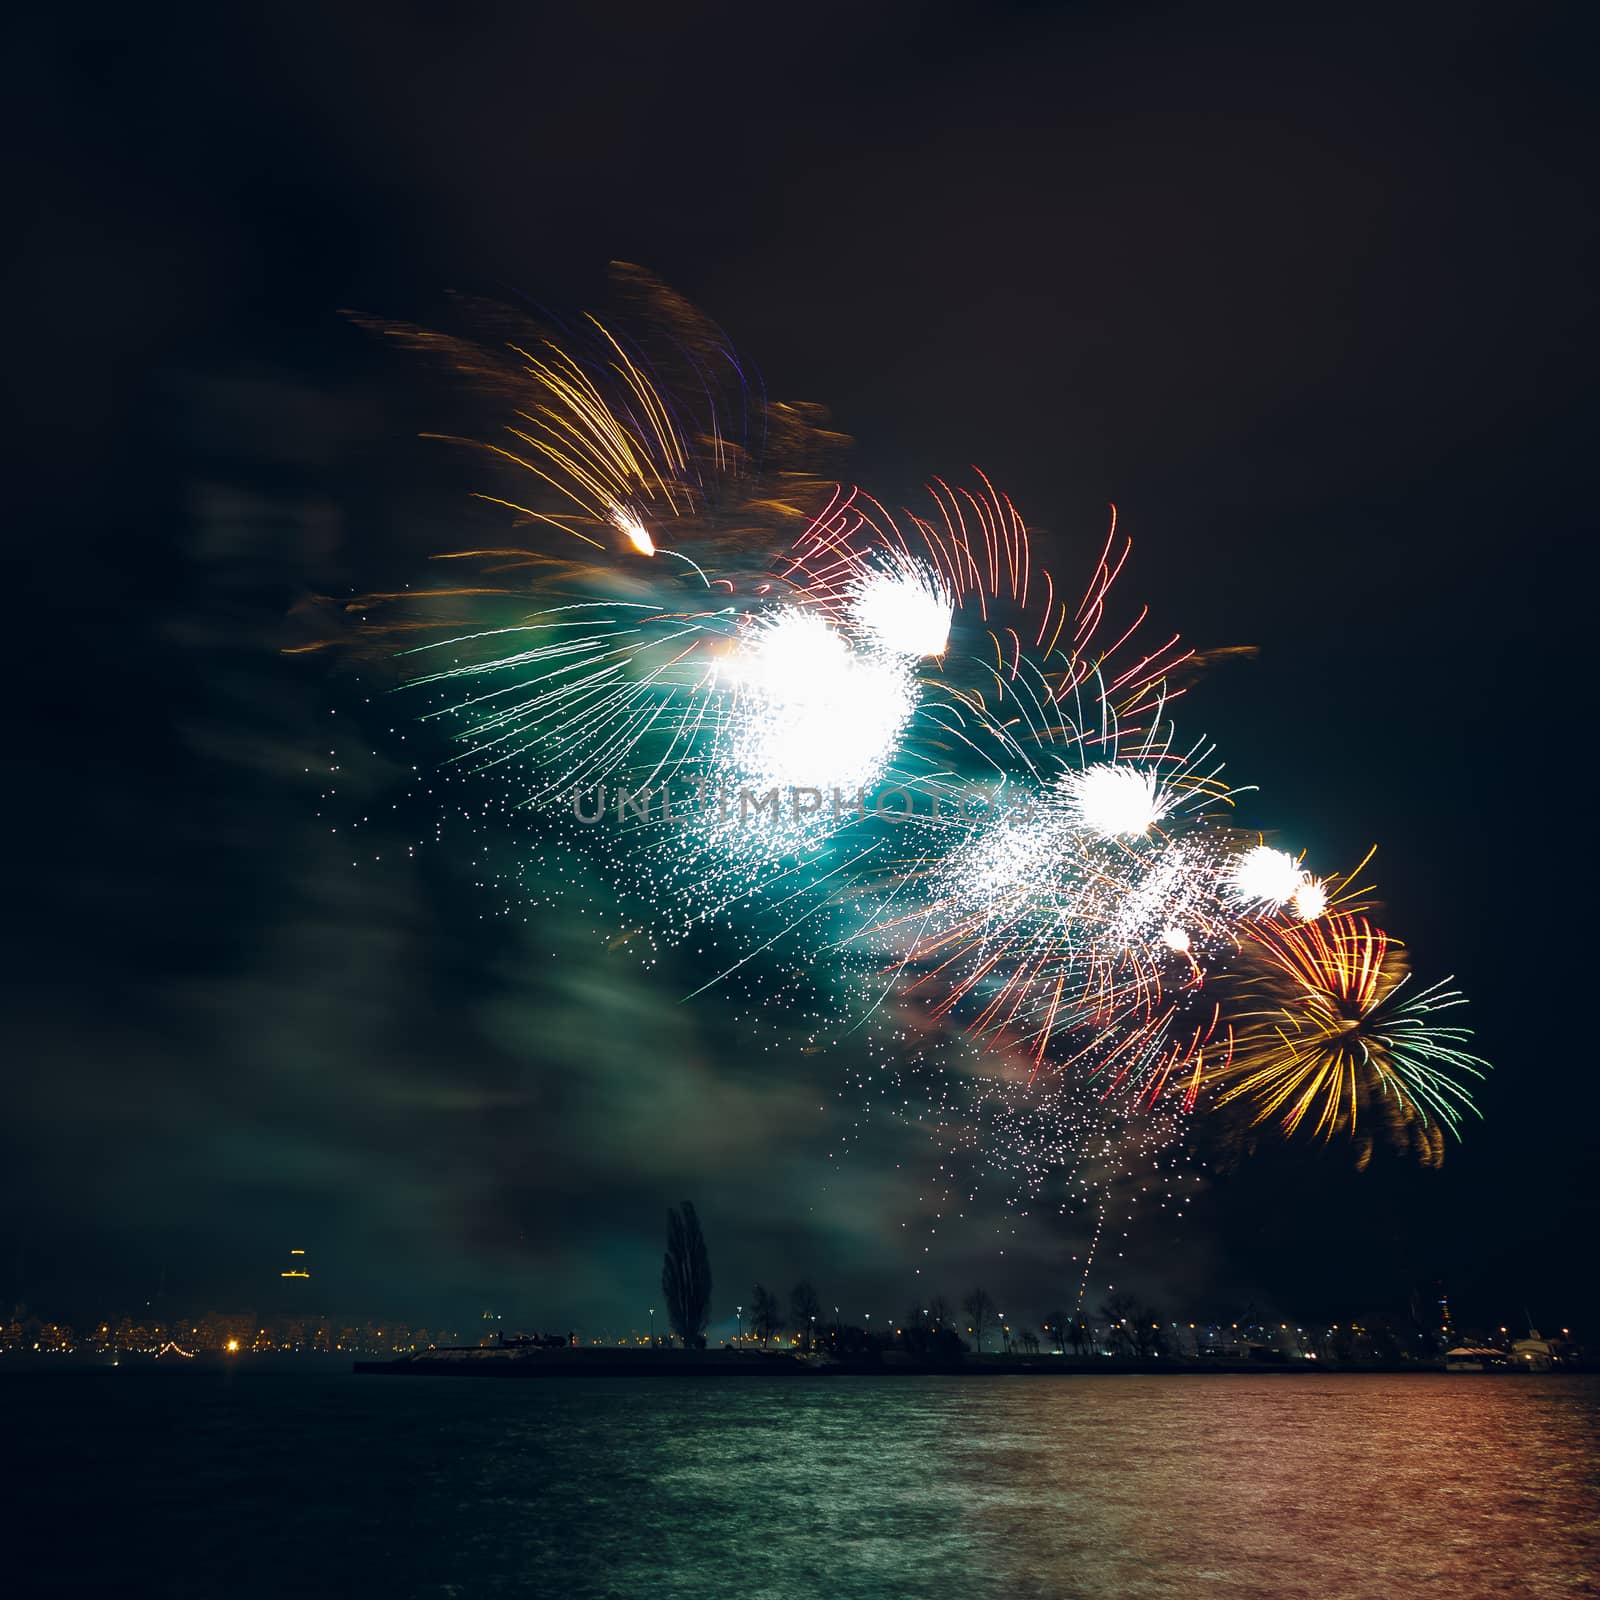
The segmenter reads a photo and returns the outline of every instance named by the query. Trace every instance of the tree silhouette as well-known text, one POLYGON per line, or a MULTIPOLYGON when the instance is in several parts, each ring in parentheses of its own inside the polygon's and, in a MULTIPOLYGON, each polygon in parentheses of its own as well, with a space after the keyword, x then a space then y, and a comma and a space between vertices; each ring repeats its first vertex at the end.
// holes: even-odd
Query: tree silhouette
POLYGON ((1093 1333, 1085 1317, 1080 1313, 1076 1313, 1069 1321, 1068 1335, 1076 1354, 1080 1356, 1092 1353, 1094 1345, 1093 1333))
POLYGON ((971 1319, 971 1328, 976 1337, 978 1351, 982 1353, 985 1324, 995 1314, 995 1303, 984 1288, 978 1287, 971 1290, 963 1299, 962 1308, 971 1319))
POLYGON ((1159 1309, 1141 1302, 1137 1308, 1137 1316, 1133 1330, 1135 1348, 1138 1355, 1146 1359, 1162 1355, 1166 1346, 1166 1328, 1159 1309))
POLYGON ((1107 1322, 1109 1339, 1115 1352, 1122 1355, 1134 1354, 1134 1326, 1140 1312, 1137 1303, 1130 1295, 1119 1292, 1110 1296, 1102 1303, 1099 1315, 1107 1322))
POLYGON ((708 1253, 693 1205, 685 1200, 679 1209, 669 1208, 667 1241, 661 1283, 671 1325, 686 1349, 692 1346, 704 1347, 712 1283, 708 1253))
POLYGON ((1101 1315, 1110 1325, 1110 1337, 1114 1347, 1122 1354, 1147 1359, 1160 1354, 1163 1346, 1163 1336, 1160 1312, 1125 1293, 1117 1293, 1108 1298, 1101 1308, 1101 1315))
POLYGON ((1059 1354, 1064 1355, 1069 1336, 1068 1315, 1064 1310, 1056 1309, 1047 1313, 1045 1319, 1045 1329, 1059 1354))
POLYGON ((927 1311, 929 1324, 934 1330, 948 1329, 955 1321, 948 1301, 943 1295, 935 1295, 929 1299, 927 1311))
POLYGON ((777 1329, 780 1313, 776 1297, 762 1285, 757 1283, 753 1290, 751 1306, 750 1323, 752 1333, 760 1337, 764 1350, 777 1329))
POLYGON ((815 1323, 821 1312, 821 1305, 817 1290, 807 1279, 795 1284, 790 1294, 790 1319, 801 1335, 804 1349, 808 1354, 812 1350, 815 1334, 815 1323))

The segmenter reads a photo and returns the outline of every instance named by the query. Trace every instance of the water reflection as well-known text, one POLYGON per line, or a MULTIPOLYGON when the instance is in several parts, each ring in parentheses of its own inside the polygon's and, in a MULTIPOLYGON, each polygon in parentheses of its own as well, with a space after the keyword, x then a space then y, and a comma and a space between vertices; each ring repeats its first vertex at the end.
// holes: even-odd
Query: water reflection
POLYGON ((1600 1381, 1584 1378, 1195 1376, 1191 1377, 706 1383, 254 1378, 230 1383, 155 1379, 0 1386, 7 1413, 46 1406, 45 1452, 76 1472, 92 1457, 118 1492, 100 1503, 101 1539, 72 1542, 63 1558, 78 1580, 112 1582, 157 1561, 167 1593, 694 1597, 1092 1597, 1528 1596, 1594 1594, 1600 1543, 1600 1381))

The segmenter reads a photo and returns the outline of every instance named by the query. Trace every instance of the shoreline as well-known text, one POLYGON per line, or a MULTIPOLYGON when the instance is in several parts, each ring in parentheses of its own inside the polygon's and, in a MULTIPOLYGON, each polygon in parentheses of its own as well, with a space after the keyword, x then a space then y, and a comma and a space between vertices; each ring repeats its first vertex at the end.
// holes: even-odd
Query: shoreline
POLYGON ((464 1349, 352 1363, 352 1373, 363 1376, 440 1377, 540 1381, 576 1381, 605 1378, 667 1378, 694 1381, 767 1379, 802 1380, 872 1377, 982 1379, 1012 1377, 1181 1376, 1207 1375, 1300 1377, 1326 1375, 1550 1376, 1509 1369, 1480 1373, 1447 1371, 1442 1361, 1339 1365, 1311 1360, 1268 1361, 1213 1358, 1136 1361, 1112 1358, 1038 1357, 970 1357, 960 1363, 924 1363, 902 1358, 852 1362, 816 1361, 789 1355, 682 1351, 625 1353, 581 1350, 529 1354, 464 1349))

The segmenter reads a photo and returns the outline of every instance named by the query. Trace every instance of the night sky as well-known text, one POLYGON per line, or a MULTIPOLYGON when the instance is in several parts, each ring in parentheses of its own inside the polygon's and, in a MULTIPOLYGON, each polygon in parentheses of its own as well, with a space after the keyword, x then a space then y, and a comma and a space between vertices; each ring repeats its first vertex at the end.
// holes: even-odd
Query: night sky
MULTIPOLYGON (((1354 864, 1372 842, 1386 916, 1427 978, 1456 974, 1494 1076, 1478 1097, 1486 1117, 1437 1174, 1297 1143, 1209 1183, 1184 1227, 1139 1232, 1118 1275, 1174 1313, 1360 1314, 1443 1284, 1464 1315, 1592 1324, 1596 1081, 1590 1019, 1590 643, 1595 239, 1588 64, 1573 10, 1450 5, 1375 9, 941 4, 732 8, 324 7, 317 21, 120 10, 103 24, 35 24, 11 70, 16 251, 8 273, 6 379, 14 402, 8 744, 12 904, 0 1162, 0 1297, 69 1316, 137 1306, 159 1291, 191 1308, 273 1307, 284 1251, 310 1248, 325 1308, 460 1319, 490 1304, 553 1327, 636 1325, 655 1296, 665 1206, 689 1195, 704 1217, 724 1311, 753 1283, 815 1278, 826 1302, 897 1313, 924 1291, 910 1275, 917 1148, 886 1138, 839 1166, 838 1063, 762 1052, 669 961, 650 975, 573 926, 496 923, 449 850, 404 857, 417 817, 376 825, 359 868, 318 808, 328 750, 340 749, 348 794, 388 803, 393 751, 360 762, 358 691, 323 661, 281 655, 304 597, 396 584, 484 520, 459 461, 415 439, 449 404, 428 375, 339 316, 341 307, 427 323, 459 289, 565 310, 604 306, 609 260, 642 262, 719 320, 778 396, 824 401, 853 440, 852 474, 891 501, 976 462, 1014 497, 1057 569, 1076 575, 1099 551, 1110 501, 1136 543, 1125 586, 1197 647, 1257 646, 1200 681, 1183 721, 1218 741, 1251 825, 1281 829, 1318 864, 1354 864)), ((1000 1248, 990 1211, 950 1236, 927 1272, 952 1297, 977 1279, 1035 1315, 1067 1297, 1075 1230, 1031 1225, 1000 1248)))

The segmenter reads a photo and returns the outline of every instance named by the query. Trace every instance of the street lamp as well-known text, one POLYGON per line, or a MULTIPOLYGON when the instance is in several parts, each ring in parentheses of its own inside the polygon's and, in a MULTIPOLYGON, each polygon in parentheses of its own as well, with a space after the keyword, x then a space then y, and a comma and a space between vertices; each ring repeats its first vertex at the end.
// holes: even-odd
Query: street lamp
POLYGON ((736 1338, 736 1342, 742 1342, 742 1306, 736 1306, 736 1316, 738 1320, 738 1332, 736 1338))
POLYGON ((655 1307, 651 1307, 649 1311, 650 1323, 650 1344, 653 1349, 655 1345, 654 1326, 655 1307))

